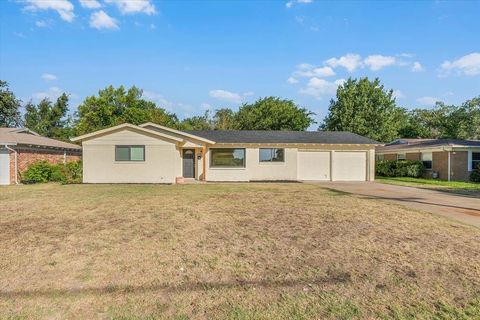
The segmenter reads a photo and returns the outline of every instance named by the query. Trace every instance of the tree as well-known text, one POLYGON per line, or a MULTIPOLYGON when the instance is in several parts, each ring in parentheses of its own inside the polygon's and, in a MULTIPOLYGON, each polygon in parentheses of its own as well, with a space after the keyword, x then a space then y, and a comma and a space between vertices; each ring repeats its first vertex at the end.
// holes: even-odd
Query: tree
POLYGON ((215 130, 231 130, 236 129, 235 119, 235 115, 236 115, 234 111, 228 108, 222 108, 215 111, 215 114, 212 120, 212 124, 215 130))
POLYGON ((275 97, 266 97, 258 100, 252 104, 243 104, 239 109, 235 116, 235 127, 240 130, 289 130, 302 131, 308 128, 314 121, 312 117, 314 113, 298 106, 291 100, 285 100, 275 97))
POLYGON ((37 105, 30 102, 25 106, 26 112, 24 116, 24 122, 25 126, 43 136, 65 140, 68 140, 71 132, 70 123, 70 118, 67 117, 68 109, 68 99, 69 101, 68 94, 64 93, 53 103, 47 98, 44 99, 37 105))
POLYGON ((212 126, 210 118, 209 113, 207 110, 203 116, 195 116, 184 119, 178 126, 179 129, 184 130, 212 130, 212 126))
POLYGON ((127 90, 122 86, 116 88, 110 86, 98 92, 98 96, 88 96, 78 108, 76 126, 77 134, 83 134, 127 122, 137 125, 146 122, 153 122, 162 125, 172 127, 176 125, 178 120, 175 114, 167 112, 165 109, 159 107, 153 102, 142 99, 143 91, 134 86, 127 90))
POLYGON ((337 89, 336 99, 330 100, 329 113, 322 124, 319 129, 323 130, 338 131, 348 131, 362 135, 381 142, 389 142, 399 137, 399 129, 404 126, 405 114, 403 109, 396 106, 395 98, 393 96, 393 90, 386 90, 378 78, 372 81, 367 78, 354 79, 350 78, 337 89))
POLYGON ((21 118, 20 114, 21 100, 17 99, 13 92, 9 91, 8 82, 0 80, 0 127, 16 127, 21 125, 21 118))

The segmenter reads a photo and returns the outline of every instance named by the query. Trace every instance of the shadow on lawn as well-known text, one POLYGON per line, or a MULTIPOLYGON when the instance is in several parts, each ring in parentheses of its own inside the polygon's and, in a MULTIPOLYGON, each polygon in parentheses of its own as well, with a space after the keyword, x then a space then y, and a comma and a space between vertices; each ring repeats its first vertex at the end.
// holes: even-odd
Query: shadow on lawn
POLYGON ((5 298, 63 296, 94 295, 139 293, 143 292, 164 291, 168 293, 217 289, 231 289, 238 288, 245 289, 246 287, 259 288, 294 287, 304 287, 313 285, 330 284, 340 283, 345 284, 351 281, 351 275, 347 272, 336 272, 325 277, 315 278, 303 278, 288 280, 244 280, 240 279, 229 282, 193 282, 177 284, 157 283, 136 286, 132 285, 114 285, 114 284, 98 287, 70 288, 56 288, 24 290, 0 291, 0 298, 5 298))

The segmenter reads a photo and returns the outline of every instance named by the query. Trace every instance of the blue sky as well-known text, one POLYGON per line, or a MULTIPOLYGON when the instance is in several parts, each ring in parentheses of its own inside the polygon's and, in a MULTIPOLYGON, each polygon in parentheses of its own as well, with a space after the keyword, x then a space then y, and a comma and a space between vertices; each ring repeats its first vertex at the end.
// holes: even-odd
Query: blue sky
POLYGON ((9 82, 12 90, 25 102, 31 99, 37 101, 43 97, 54 98, 64 91, 70 94, 72 111, 88 96, 109 85, 135 85, 145 90, 145 97, 174 112, 181 118, 201 114, 207 109, 226 107, 236 108, 243 102, 251 102, 260 97, 272 95, 290 99, 317 113, 317 123, 324 117, 338 84, 349 77, 379 77, 387 88, 395 90, 398 105, 410 108, 431 106, 435 100, 458 104, 480 94, 480 2, 409 1, 405 2, 331 2, 304 0, 280 1, 214 1, 210 2, 133 0, 0 0, 0 78, 9 82))

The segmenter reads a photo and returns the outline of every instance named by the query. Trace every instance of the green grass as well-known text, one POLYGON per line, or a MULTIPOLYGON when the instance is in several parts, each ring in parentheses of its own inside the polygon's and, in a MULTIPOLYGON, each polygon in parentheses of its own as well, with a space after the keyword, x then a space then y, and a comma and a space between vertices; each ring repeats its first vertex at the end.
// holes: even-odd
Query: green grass
POLYGON ((480 183, 476 183, 455 181, 448 181, 429 179, 420 178, 402 177, 376 177, 377 182, 389 184, 409 186, 416 187, 446 191, 454 193, 471 194, 480 194, 480 183))

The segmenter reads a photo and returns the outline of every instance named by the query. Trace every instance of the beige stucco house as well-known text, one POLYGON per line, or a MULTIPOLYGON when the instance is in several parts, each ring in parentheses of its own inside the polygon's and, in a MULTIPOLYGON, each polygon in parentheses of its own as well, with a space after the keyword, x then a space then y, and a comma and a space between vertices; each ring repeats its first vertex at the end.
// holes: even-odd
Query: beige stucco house
POLYGON ((422 161, 427 171, 427 177, 435 176, 442 180, 455 181, 468 181, 471 173, 475 167, 480 165, 480 140, 439 139, 399 139, 383 146, 377 146, 376 151, 376 156, 377 160, 403 160, 401 159, 422 161))
POLYGON ((375 147, 378 143, 370 139, 348 132, 304 132, 280 131, 181 131, 150 123, 140 125, 124 124, 77 137, 72 141, 81 141, 83 152, 83 182, 88 183, 175 183, 180 178, 207 181, 292 181, 305 180, 370 181, 374 180, 375 147))

